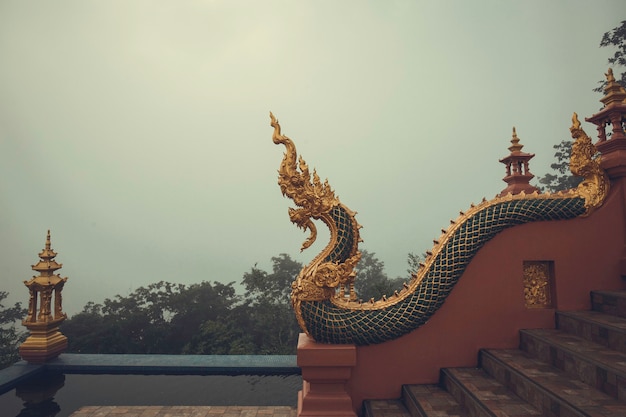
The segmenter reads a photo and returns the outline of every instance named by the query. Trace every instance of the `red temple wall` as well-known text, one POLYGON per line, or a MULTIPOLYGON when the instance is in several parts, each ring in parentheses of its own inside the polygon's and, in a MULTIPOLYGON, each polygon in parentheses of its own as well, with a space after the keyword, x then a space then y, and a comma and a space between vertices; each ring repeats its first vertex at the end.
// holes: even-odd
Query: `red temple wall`
POLYGON ((625 253, 625 186, 621 181, 614 184, 604 205, 589 217, 562 221, 531 223, 506 230, 487 243, 477 254, 444 304, 426 324, 399 339, 381 344, 357 348, 357 365, 353 370, 347 388, 351 395, 355 410, 360 410, 362 399, 399 398, 402 384, 437 383, 441 367, 477 366, 479 348, 516 348, 519 340, 518 330, 525 328, 554 328, 554 310, 590 309, 590 290, 625 289, 626 285, 620 274, 620 262, 625 253), (530 309, 525 306, 523 276, 523 261, 554 261, 555 308, 530 309))

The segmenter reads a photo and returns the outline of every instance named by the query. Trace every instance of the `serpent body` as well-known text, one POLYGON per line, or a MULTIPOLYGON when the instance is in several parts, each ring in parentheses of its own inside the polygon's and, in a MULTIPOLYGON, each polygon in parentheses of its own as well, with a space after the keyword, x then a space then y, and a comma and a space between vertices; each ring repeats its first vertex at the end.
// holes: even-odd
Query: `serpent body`
POLYGON ((353 285, 355 278, 354 268, 360 258, 358 248, 360 227, 353 212, 340 202, 327 182, 322 183, 315 172, 311 175, 306 164, 301 157, 296 164, 296 152, 294 143, 281 133, 278 121, 270 114, 274 128, 273 141, 277 144, 283 144, 287 149, 279 171, 279 184, 284 195, 292 199, 299 208, 290 210, 290 219, 299 227, 310 230, 311 234, 302 246, 304 250, 315 240, 316 230, 312 220, 322 220, 331 232, 330 242, 300 273, 292 285, 291 300, 300 328, 316 341, 326 343, 353 343, 359 345, 379 343, 399 337, 421 326, 438 310, 463 274, 467 266, 482 246, 503 230, 528 222, 570 219, 588 215, 602 204, 608 192, 609 183, 605 173, 600 169, 594 145, 582 129, 575 114, 570 130, 576 141, 573 146, 570 166, 574 174, 583 176, 583 182, 575 189, 553 194, 511 194, 473 205, 445 230, 411 281, 402 290, 380 300, 362 302, 354 292, 353 285))

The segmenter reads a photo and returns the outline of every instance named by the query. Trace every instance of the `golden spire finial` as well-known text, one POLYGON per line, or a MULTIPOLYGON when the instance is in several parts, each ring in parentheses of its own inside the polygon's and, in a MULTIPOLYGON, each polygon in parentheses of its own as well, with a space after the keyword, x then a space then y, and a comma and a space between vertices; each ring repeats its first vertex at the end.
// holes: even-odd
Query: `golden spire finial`
POLYGON ((626 90, 621 84, 617 82, 613 74, 612 68, 609 68, 607 73, 605 75, 607 79, 604 89, 605 96, 599 100, 604 104, 605 108, 613 103, 618 103, 620 104, 626 102, 626 90))
POLYGON ((45 249, 49 251, 51 248, 51 238, 50 231, 48 228, 46 241, 45 245, 45 249))
POLYGON ((50 230, 48 230, 46 240, 45 247, 39 255, 40 259, 37 264, 30 266, 33 270, 39 272, 39 276, 33 276, 31 280, 23 282, 29 291, 29 304, 27 317, 23 320, 22 324, 27 327, 31 334, 20 347, 19 351, 22 358, 30 362, 40 363, 56 357, 67 348, 67 339, 59 330, 59 325, 68 317, 62 310, 62 290, 68 278, 54 273, 62 268, 62 264, 57 263, 54 259, 57 255, 51 248, 50 230))
POLYGON ((519 143, 520 141, 516 133, 516 129, 517 128, 513 127, 512 132, 512 137, 511 141, 512 145, 508 148, 512 153, 516 152, 520 152, 523 147, 523 145, 519 143))
POLYGON ((609 68, 607 73, 605 74, 608 83, 611 83, 616 81, 614 77, 612 68, 609 68))

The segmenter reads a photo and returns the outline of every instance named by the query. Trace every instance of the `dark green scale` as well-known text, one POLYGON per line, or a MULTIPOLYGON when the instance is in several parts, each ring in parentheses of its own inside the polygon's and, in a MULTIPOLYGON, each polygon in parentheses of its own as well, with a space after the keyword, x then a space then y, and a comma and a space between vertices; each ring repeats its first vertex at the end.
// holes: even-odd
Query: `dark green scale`
POLYGON ((356 237, 354 231, 357 225, 353 225, 354 219, 346 210, 343 206, 334 206, 331 210, 330 214, 337 228, 338 234, 336 243, 333 250, 324 260, 324 262, 337 262, 341 263, 346 261, 350 256, 356 237))
MULTIPOLYGON (((569 219, 585 214, 584 199, 579 197, 556 199, 528 199, 507 201, 488 206, 466 219, 457 227, 443 247, 436 255, 422 281, 414 292, 401 301, 384 309, 374 310, 352 310, 338 308, 329 301, 313 302, 302 302, 301 306, 303 318, 312 337, 318 342, 339 344, 348 343, 363 345, 379 343, 399 337, 415 329, 425 323, 443 303, 473 257, 483 245, 504 229, 521 224, 537 221, 569 219)), ((332 216, 337 221, 339 232, 338 243, 326 261, 346 260, 355 238, 347 228, 352 220, 345 210, 339 206, 333 209, 332 216)))

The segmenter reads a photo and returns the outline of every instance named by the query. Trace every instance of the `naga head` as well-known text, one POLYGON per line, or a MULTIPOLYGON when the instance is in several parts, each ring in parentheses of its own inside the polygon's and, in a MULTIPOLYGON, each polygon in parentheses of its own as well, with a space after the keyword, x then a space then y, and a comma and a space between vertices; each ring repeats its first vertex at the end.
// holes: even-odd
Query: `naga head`
POLYGON ((609 191, 609 180, 605 172, 600 166, 598 152, 596 148, 589 137, 581 127, 581 124, 576 113, 573 113, 570 130, 573 140, 572 149, 570 159, 570 171, 575 175, 583 177, 583 181, 578 186, 575 191, 585 199, 586 215, 587 216, 598 207, 601 205, 609 191))
POLYGON ((295 146, 289 138, 282 134, 278 120, 270 113, 271 125, 274 129, 273 143, 285 145, 285 153, 279 169, 278 183, 284 196, 291 198, 297 207, 289 209, 290 221, 302 229, 310 231, 310 235, 303 244, 301 250, 310 247, 317 237, 317 230, 313 220, 322 220, 330 229, 330 243, 300 273, 292 286, 292 300, 321 300, 331 298, 335 293, 337 288, 351 284, 355 276, 354 268, 360 257, 358 250, 360 224, 355 219, 355 214, 341 203, 326 180, 323 183, 315 171, 311 173, 308 166, 302 157, 298 157, 295 146))

